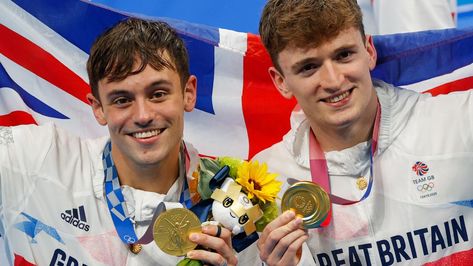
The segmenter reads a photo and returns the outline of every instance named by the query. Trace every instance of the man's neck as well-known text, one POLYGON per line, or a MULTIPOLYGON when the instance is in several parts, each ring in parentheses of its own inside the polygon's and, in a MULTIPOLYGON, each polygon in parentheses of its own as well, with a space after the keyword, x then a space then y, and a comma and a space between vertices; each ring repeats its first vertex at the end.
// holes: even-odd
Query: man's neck
POLYGON ((354 146, 358 144, 369 140, 372 138, 374 123, 375 123, 377 108, 377 100, 369 106, 365 115, 353 124, 345 127, 337 128, 318 127, 317 125, 311 125, 311 129, 324 152, 335 151, 340 151, 354 146))
POLYGON ((316 135, 315 133, 316 138, 324 152, 336 151, 340 151, 354 146, 358 144, 366 141, 371 138, 371 130, 367 132, 354 132, 350 130, 344 130, 344 132, 325 130, 315 129, 316 135))
POLYGON ((172 160, 163 161, 156 165, 148 166, 138 165, 133 163, 129 160, 123 158, 119 153, 114 154, 112 149, 112 155, 118 174, 121 185, 126 185, 141 190, 162 194, 166 194, 179 176, 179 155, 175 156, 172 160))

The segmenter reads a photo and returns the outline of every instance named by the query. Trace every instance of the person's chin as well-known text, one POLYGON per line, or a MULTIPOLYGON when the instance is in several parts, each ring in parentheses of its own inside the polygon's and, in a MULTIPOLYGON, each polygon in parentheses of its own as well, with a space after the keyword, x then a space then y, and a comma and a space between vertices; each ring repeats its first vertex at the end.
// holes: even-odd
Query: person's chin
POLYGON ((156 165, 163 160, 163 156, 160 154, 145 154, 147 155, 136 156, 135 158, 135 162, 136 160, 137 164, 144 166, 143 167, 156 165))
POLYGON ((333 125, 337 128, 347 128, 354 124, 354 123, 356 116, 352 113, 345 113, 345 114, 337 116, 336 115, 332 121, 332 125, 333 125))

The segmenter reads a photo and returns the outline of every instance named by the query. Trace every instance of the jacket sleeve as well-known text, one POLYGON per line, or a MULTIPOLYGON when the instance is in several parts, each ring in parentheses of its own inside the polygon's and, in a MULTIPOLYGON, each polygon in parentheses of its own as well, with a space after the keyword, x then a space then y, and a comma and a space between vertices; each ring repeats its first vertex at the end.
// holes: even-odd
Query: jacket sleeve
POLYGON ((37 176, 37 170, 40 168, 49 149, 54 130, 54 126, 49 126, 41 127, 33 125, 24 125, 26 126, 4 127, 0 127, 0 209, 8 207, 6 205, 21 202, 24 196, 34 185, 34 180, 37 176))
POLYGON ((2 173, 1 169, 3 169, 4 162, 6 162, 7 152, 8 147, 7 145, 14 142, 13 141, 12 131, 11 127, 0 127, 0 167, 1 165, 0 172, 0 209, 1 211, 3 207, 2 202, 2 194, 3 196, 2 189, 2 173))

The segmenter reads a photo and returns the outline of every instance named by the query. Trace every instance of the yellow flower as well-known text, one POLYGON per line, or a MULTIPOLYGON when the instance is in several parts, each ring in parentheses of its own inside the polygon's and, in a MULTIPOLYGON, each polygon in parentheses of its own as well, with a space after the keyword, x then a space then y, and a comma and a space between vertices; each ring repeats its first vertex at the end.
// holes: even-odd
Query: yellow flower
POLYGON ((267 165, 264 163, 259 165, 258 161, 253 161, 249 162, 245 161, 238 166, 237 177, 235 181, 243 187, 246 191, 250 200, 255 197, 265 203, 266 201, 273 202, 281 188, 281 182, 275 180, 277 174, 267 172, 267 165))

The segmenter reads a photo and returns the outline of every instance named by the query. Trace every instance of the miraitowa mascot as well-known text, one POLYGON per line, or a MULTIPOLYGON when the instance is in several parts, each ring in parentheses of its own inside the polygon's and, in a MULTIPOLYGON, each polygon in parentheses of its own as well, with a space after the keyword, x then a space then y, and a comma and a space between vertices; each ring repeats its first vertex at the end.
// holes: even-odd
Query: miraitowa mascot
POLYGON ((242 186, 238 184, 230 177, 226 177, 221 188, 215 189, 211 196, 213 200, 212 209, 213 218, 215 222, 220 224, 231 231, 233 235, 238 235, 245 232, 246 236, 253 234, 256 230, 255 222, 261 218, 263 214, 262 211, 258 205, 254 205, 242 191, 242 186))
MULTIPOLYGON (((248 195, 248 185, 252 182, 257 182, 257 180, 251 180, 251 173, 247 173, 247 177, 246 188, 237 182, 242 175, 242 164, 252 165, 248 162, 228 157, 213 159, 202 158, 200 162, 200 171, 198 190, 202 201, 190 209, 198 215, 203 224, 210 224, 223 226, 232 232, 232 245, 236 252, 240 252, 253 243, 258 239, 257 229, 261 232, 263 227, 278 215, 278 209, 274 201, 263 203, 253 192, 251 199, 248 195)), ((274 180, 277 175, 266 172, 266 167, 264 164, 265 169, 258 168, 256 172, 263 173, 265 178, 271 175, 271 185, 277 189, 271 189, 275 198, 280 189, 280 182, 274 180)))
POLYGON ((199 184, 199 193, 205 189, 206 193, 200 193, 203 200, 190 209, 199 217, 203 225, 209 224, 220 225, 228 229, 232 232, 232 245, 236 252, 240 252, 253 243, 259 238, 256 229, 255 222, 262 217, 263 213, 258 205, 254 205, 242 191, 242 187, 235 182, 234 179, 228 176, 230 168, 225 166, 206 182, 202 175, 199 184))

